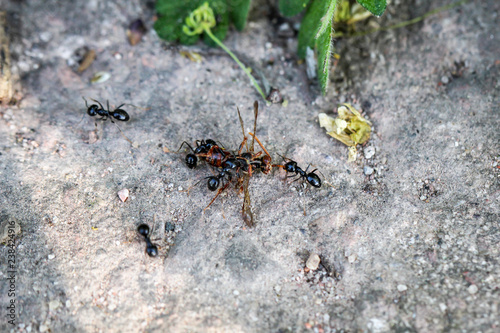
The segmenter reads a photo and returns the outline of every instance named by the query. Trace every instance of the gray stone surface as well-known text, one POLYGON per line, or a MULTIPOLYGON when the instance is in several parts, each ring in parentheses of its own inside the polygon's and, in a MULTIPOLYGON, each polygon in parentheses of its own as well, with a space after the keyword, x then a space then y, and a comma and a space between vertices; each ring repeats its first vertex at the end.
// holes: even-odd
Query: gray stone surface
MULTIPOLYGON (((500 25, 498 1, 474 1, 410 27, 336 42, 341 59, 332 72, 332 90, 322 98, 315 83, 308 82, 304 64, 297 64, 293 40, 277 37, 278 25, 272 25, 266 17, 250 22, 243 33, 232 31, 225 44, 259 67, 272 86, 279 87, 289 106, 261 106, 257 134, 277 162, 282 162, 277 154, 289 156, 305 168, 310 162, 322 172, 323 187, 305 190, 298 183, 283 182, 283 171, 252 177, 250 189, 257 226, 247 229, 240 216, 242 197, 232 186, 204 214, 203 210, 214 195, 199 180, 211 174, 208 168, 187 169, 183 154, 165 153, 164 148, 175 151, 183 141, 213 138, 234 149, 242 139, 236 108, 240 107, 247 131, 251 130, 253 100, 260 99, 242 72, 225 53, 199 45, 189 48, 164 44, 152 31, 134 48, 126 42, 125 28, 131 20, 141 16, 150 28, 153 10, 142 1, 31 1, 1 1, 13 25, 12 55, 22 79, 24 98, 19 105, 0 109, 0 215, 18 219, 22 231, 17 241, 17 324, 13 329, 2 314, 0 331, 38 332, 327 332, 352 331, 375 332, 459 332, 466 331, 499 332, 499 129, 500 25), (327 136, 316 120, 319 112, 332 113, 344 101, 362 109, 373 124, 375 133, 366 146, 377 153, 366 160, 362 147, 355 163, 347 162, 347 147, 327 136), (130 103, 140 107, 125 106, 133 119, 120 127, 136 146, 125 141, 115 126, 107 122, 95 143, 88 143, 94 136, 94 121, 86 115, 82 96, 117 104, 130 103), (96 61, 82 74, 75 73, 66 63, 76 48, 86 45, 97 51, 96 61), (154 226, 151 238, 160 247, 157 259, 144 255, 145 243, 135 231, 140 222, 154 226), (91 86, 88 81, 97 70, 112 73, 109 81, 91 86), (316 271, 303 271, 310 253, 317 253, 322 261, 316 271), (179 50, 194 50, 204 56, 201 64, 180 56, 179 50), (126 187, 131 194, 125 203, 116 194, 126 187), (365 165, 377 171, 368 176, 363 171, 365 165)), ((422 14, 438 5, 432 1, 416 1, 414 10, 397 0, 379 22, 385 26, 422 14)), ((1 279, 7 276, 8 248, 0 247, 1 279)), ((2 310, 9 300, 7 284, 0 285, 2 310)))

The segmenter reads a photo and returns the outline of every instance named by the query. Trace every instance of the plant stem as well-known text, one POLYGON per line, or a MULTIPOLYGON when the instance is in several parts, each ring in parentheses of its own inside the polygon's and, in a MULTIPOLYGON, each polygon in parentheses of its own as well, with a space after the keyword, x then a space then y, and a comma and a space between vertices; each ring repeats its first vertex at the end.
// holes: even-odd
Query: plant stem
POLYGON ((247 75, 252 83, 256 89, 260 94, 264 100, 266 100, 266 96, 263 92, 261 88, 254 77, 252 76, 250 72, 240 60, 212 33, 210 29, 205 27, 204 31, 212 40, 226 52, 230 55, 233 60, 240 66, 247 75))

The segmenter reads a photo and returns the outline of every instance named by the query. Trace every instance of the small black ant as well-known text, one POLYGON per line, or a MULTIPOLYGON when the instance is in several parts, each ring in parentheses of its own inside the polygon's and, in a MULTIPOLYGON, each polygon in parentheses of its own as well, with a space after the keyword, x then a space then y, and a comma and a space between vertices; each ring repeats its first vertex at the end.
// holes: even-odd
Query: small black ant
POLYGON ((146 224, 142 224, 138 226, 138 233, 144 236, 147 245, 146 249, 146 253, 151 257, 156 257, 158 253, 158 250, 156 245, 152 243, 149 237, 150 229, 148 225, 146 224))
POLYGON ((113 110, 111 112, 109 105, 109 101, 107 101, 107 108, 106 110, 98 100, 90 99, 100 105, 94 104, 89 106, 86 99, 82 97, 84 99, 87 110, 87 114, 93 117, 98 115, 102 118, 99 119, 105 121, 109 118, 111 122, 117 126, 119 130, 126 140, 132 144, 132 141, 126 137, 119 127, 114 123, 113 118, 116 120, 125 122, 130 120, 130 117, 126 111, 120 108, 126 104, 122 104, 113 110))
POLYGON ((299 177, 294 180, 295 181, 302 179, 306 180, 310 185, 317 188, 321 188, 321 178, 314 172, 318 170, 316 169, 307 174, 310 164, 305 171, 300 168, 295 161, 288 159, 289 161, 283 165, 273 165, 273 167, 280 167, 284 169, 288 173, 294 173, 299 177))
POLYGON ((84 99, 87 109, 87 113, 92 117, 97 115, 101 116, 101 119, 105 121, 109 118, 112 123, 114 123, 113 118, 120 121, 128 121, 130 118, 127 112, 121 109, 119 108, 126 104, 122 104, 115 109, 113 111, 109 110, 109 101, 107 101, 107 109, 104 109, 103 105, 98 101, 91 99, 95 102, 99 104, 99 106, 95 104, 88 106, 87 100, 84 99))

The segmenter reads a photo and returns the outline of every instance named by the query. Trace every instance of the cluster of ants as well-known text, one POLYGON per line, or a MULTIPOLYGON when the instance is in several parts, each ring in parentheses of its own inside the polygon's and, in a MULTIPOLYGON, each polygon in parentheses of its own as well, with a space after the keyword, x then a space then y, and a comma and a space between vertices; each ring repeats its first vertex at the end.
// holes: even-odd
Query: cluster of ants
POLYGON ((278 164, 272 164, 272 158, 260 141, 255 135, 258 112, 258 102, 254 101, 254 131, 248 133, 251 137, 251 144, 248 148, 248 139, 245 134, 243 122, 238 108, 238 114, 244 138, 237 151, 232 151, 220 145, 212 139, 200 140, 195 141, 196 147, 194 148, 188 143, 184 141, 178 151, 185 145, 191 150, 191 153, 187 154, 185 160, 186 165, 192 169, 196 167, 199 160, 203 161, 214 169, 215 175, 203 178, 208 179, 207 186, 210 191, 214 191, 218 190, 217 193, 205 209, 206 211, 216 199, 229 185, 232 181, 236 181, 236 187, 239 187, 244 193, 244 198, 242 210, 242 218, 249 227, 253 227, 253 215, 251 211, 248 184, 250 178, 257 173, 269 174, 273 168, 281 168, 286 171, 287 175, 294 174, 290 177, 296 177, 294 181, 302 180, 317 188, 321 187, 321 178, 316 174, 317 168, 308 173, 309 166, 304 170, 298 166, 296 161, 283 157, 286 162, 284 165, 278 164), (258 143, 262 150, 257 152, 254 151, 254 142, 258 143), (246 152, 243 151, 246 146, 246 152))
MULTIPOLYGON (((202 179, 208 179, 207 186, 210 191, 217 191, 217 193, 204 210, 208 209, 220 194, 234 181, 244 194, 244 199, 242 209, 242 218, 248 226, 252 227, 254 223, 248 187, 250 178, 257 173, 269 174, 273 168, 280 168, 286 171, 287 175, 294 174, 290 177, 296 177, 294 181, 302 180, 317 188, 321 187, 321 178, 316 174, 317 168, 308 173, 309 166, 304 170, 298 166, 296 161, 283 157, 285 164, 272 164, 272 158, 255 134, 258 114, 258 102, 254 101, 254 123, 253 132, 248 133, 251 137, 251 143, 248 147, 248 139, 245 133, 243 122, 239 109, 238 114, 244 138, 237 151, 232 151, 219 144, 212 139, 200 140, 195 141, 195 149, 186 140, 181 144, 178 153, 185 144, 191 151, 185 158, 186 165, 192 169, 196 168, 200 160, 205 162, 214 169, 215 175, 209 176, 202 179), (254 152, 254 146, 255 140, 263 151, 254 152)), ((100 102, 94 100, 97 104, 88 105, 84 98, 88 115, 93 116, 100 116, 103 121, 109 119, 113 123, 113 119, 120 121, 128 121, 130 118, 126 111, 120 109, 124 104, 111 111, 108 102, 106 110, 100 102)), ((156 245, 152 244, 149 237, 149 226, 142 224, 138 228, 138 232, 144 237, 147 245, 146 252, 153 257, 158 253, 156 245)), ((120 129, 123 136, 131 142, 123 133, 120 129)))

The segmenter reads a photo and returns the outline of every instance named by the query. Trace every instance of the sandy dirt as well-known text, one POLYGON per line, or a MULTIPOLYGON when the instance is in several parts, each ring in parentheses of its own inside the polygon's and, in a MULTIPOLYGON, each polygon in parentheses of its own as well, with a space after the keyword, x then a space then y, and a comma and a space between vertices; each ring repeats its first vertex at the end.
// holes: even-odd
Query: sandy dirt
MULTIPOLYGON (((18 105, 0 108, 0 209, 2 238, 10 220, 19 227, 15 242, 15 289, 16 314, 15 325, 8 324, 9 283, 1 283, 1 332, 499 332, 500 277, 499 180, 500 2, 476 0, 407 28, 336 41, 336 50, 342 57, 333 70, 330 93, 321 97, 317 83, 309 81, 295 54, 296 40, 278 36, 278 26, 265 16, 254 18, 241 33, 232 30, 225 44, 257 67, 288 101, 288 107, 265 105, 242 72, 224 52, 200 44, 189 48, 163 43, 152 30, 153 2, 131 1, 0 1, 11 25, 13 70, 21 76, 23 98, 18 105), (311 164, 321 172, 323 187, 304 189, 300 183, 284 182, 284 171, 254 175, 249 185, 256 226, 248 229, 241 218, 242 195, 232 186, 204 212, 213 195, 200 180, 212 174, 206 164, 190 170, 184 163, 186 152, 172 153, 184 142, 211 138, 234 150, 243 140, 236 109, 240 108, 247 132, 252 130, 254 99, 261 103, 257 134, 277 164, 285 154, 304 168, 311 164), (338 103, 353 103, 373 124, 374 133, 354 164, 347 161, 347 147, 331 138, 318 126, 318 112, 334 115, 338 103), (97 142, 94 121, 87 115, 82 96, 124 106, 132 120, 119 126, 133 144, 127 142, 111 122, 98 123, 97 142), (96 51, 96 61, 81 74, 67 64, 75 50, 85 45, 96 51), (128 45, 125 31, 128 24, 140 16, 150 30, 138 45, 128 45), (145 255, 145 242, 135 230, 143 222, 153 227, 151 239, 159 248, 158 258, 145 255), (311 253, 318 254, 322 262, 316 271, 304 269, 311 253), (110 72, 110 80, 90 85, 90 78, 98 71, 110 72), (197 64, 179 54, 186 50, 198 52, 204 60, 197 64), (124 188, 131 192, 125 203, 116 194, 124 188)), ((378 23, 386 26, 420 15, 440 5, 431 0, 405 2, 395 0, 378 23)), ((8 246, 0 246, 1 279, 9 278, 8 246)))

